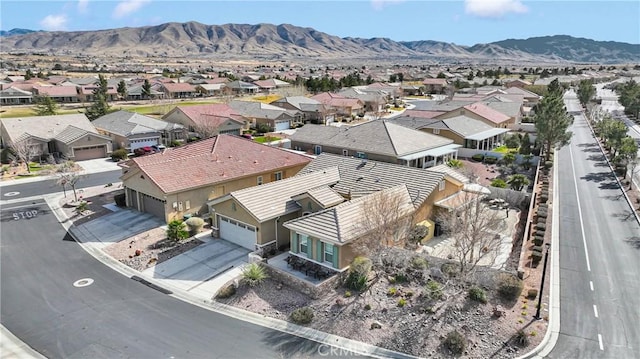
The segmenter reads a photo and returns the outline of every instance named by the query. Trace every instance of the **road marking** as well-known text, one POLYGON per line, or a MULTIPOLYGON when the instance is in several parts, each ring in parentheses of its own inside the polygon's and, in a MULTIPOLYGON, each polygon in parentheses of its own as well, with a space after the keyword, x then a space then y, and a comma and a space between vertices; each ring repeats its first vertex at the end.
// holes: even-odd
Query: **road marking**
POLYGON ((591 291, 595 291, 594 290, 593 282, 591 281, 589 282, 591 291))
POLYGON ((93 284, 94 280, 90 278, 85 278, 78 280, 72 284, 75 287, 79 287, 77 288, 84 287, 88 286, 92 284, 93 284))
POLYGON ((9 197, 11 197, 16 196, 20 194, 20 192, 16 191, 12 191, 14 192, 8 192, 4 194, 4 196, 9 197))
POLYGON ((598 318, 598 312, 597 307, 598 306, 594 305, 593 306, 594 313, 596 318, 598 318))
POLYGON ((586 240, 584 228, 584 224, 582 214, 579 196, 578 191, 576 176, 575 169, 573 153, 570 147, 569 151, 571 160, 573 176, 574 180, 574 185, 576 192, 576 197, 578 205, 578 211, 581 229, 581 233, 585 252, 586 263, 588 271, 591 271, 588 253, 586 240))
POLYGON ((602 337, 601 334, 598 334, 598 338, 599 346, 600 350, 604 350, 602 337))

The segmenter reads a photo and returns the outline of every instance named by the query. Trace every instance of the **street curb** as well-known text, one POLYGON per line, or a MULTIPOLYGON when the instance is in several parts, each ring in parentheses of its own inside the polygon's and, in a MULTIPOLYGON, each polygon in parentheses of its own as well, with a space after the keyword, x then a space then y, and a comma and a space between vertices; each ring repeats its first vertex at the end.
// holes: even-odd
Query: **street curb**
POLYGON ((267 328, 277 330, 288 334, 315 341, 327 347, 318 347, 318 355, 329 354, 331 347, 338 348, 335 352, 345 356, 364 355, 376 358, 385 358, 418 359, 419 357, 390 350, 317 330, 281 320, 265 316, 220 303, 210 299, 199 298, 190 294, 182 289, 161 283, 121 263, 97 248, 88 245, 80 241, 70 229, 74 225, 69 222, 67 217, 58 204, 61 196, 45 198, 56 217, 72 238, 88 253, 108 267, 130 278, 134 276, 142 278, 155 286, 172 292, 170 296, 196 306, 227 316, 267 328))
MULTIPOLYGON (((583 112, 583 116, 589 127, 592 135, 596 141, 601 152, 605 158, 609 168, 613 173, 617 183, 624 196, 625 199, 629 205, 631 210, 638 224, 640 224, 640 217, 634 207, 632 202, 626 193, 624 187, 615 173, 615 171, 610 162, 606 154, 602 145, 598 139, 592 126, 587 115, 583 112)), ((633 176, 629 180, 634 181, 633 176)))
MULTIPOLYGON (((552 216, 552 224, 551 249, 549 252, 551 259, 550 270, 549 307, 548 324, 546 332, 540 344, 531 351, 523 355, 515 359, 544 358, 554 349, 559 336, 560 326, 560 299, 559 295, 560 291, 559 272, 560 268, 559 259, 559 206, 555 206, 558 202, 558 151, 554 151, 553 196, 553 200, 551 205, 553 213, 552 216)), ((543 293, 538 294, 543 296, 543 293)))
POLYGON ((22 359, 26 358, 39 359, 44 359, 47 358, 23 342, 6 328, 2 325, 0 325, 0 357, 4 359, 22 359))

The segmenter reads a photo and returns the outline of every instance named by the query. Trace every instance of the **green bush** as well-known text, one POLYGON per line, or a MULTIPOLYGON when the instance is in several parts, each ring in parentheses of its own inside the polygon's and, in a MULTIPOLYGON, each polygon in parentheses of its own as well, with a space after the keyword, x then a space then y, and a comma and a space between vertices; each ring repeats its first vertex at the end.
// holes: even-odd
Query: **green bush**
POLYGON ((498 162, 498 157, 488 156, 484 158, 484 162, 487 164, 494 164, 498 162))
POLYGON ((492 181, 490 185, 490 186, 500 188, 507 188, 507 184, 504 180, 497 178, 493 180, 492 181))
POLYGON ((181 220, 174 220, 170 222, 169 221, 166 233, 168 239, 176 242, 185 239, 189 237, 189 233, 186 229, 186 224, 181 220))
POLYGON ((265 271, 264 267, 259 264, 255 262, 246 266, 242 271, 242 275, 243 281, 249 285, 250 287, 254 287, 262 283, 268 276, 265 271))
POLYGON ((516 300, 520 295, 523 289, 523 283, 517 276, 507 273, 500 273, 498 280, 498 292, 501 297, 506 300, 516 300))
POLYGON ((531 300, 532 300, 536 298, 538 294, 538 290, 536 289, 529 289, 527 292, 527 298, 531 300))
POLYGON ((128 154, 127 150, 123 149, 119 149, 112 152, 111 157, 113 161, 117 161, 124 160, 128 158, 128 154))
POLYGON ((469 289, 469 298, 472 300, 482 303, 486 303, 487 301, 486 293, 482 288, 476 287, 475 286, 469 289))
POLYGON ((200 232, 205 222, 202 218, 198 217, 191 217, 186 220, 186 222, 185 222, 189 229, 189 231, 192 236, 200 232))
POLYGON ((312 308, 308 307, 301 307, 303 308, 298 308, 293 311, 290 316, 292 321, 297 324, 306 324, 311 323, 314 317, 314 313, 312 308))
POLYGON ((424 296, 430 299, 436 300, 441 299, 443 295, 443 291, 441 286, 438 282, 431 280, 430 279, 424 289, 424 296))
POLYGON ((221 288, 218 292, 216 296, 216 298, 223 299, 228 298, 236 294, 236 289, 235 285, 232 283, 221 288))
POLYGON ((471 157, 471 158, 473 161, 480 162, 484 160, 484 155, 480 154, 476 154, 471 157))
POLYGON ((537 236, 535 238, 534 236, 533 242, 535 246, 541 246, 543 243, 545 238, 537 236))
POLYGON ((541 223, 537 223, 535 227, 536 230, 546 230, 546 224, 541 223))
POLYGON ((525 347, 529 345, 529 338, 525 331, 521 329, 517 331, 517 332, 514 336, 514 340, 516 344, 522 347, 525 347))
POLYGON ((398 293, 396 288, 394 287, 392 287, 388 289, 387 295, 390 296, 394 296, 398 293))
POLYGON ((350 266, 349 273, 345 281, 345 286, 350 289, 361 291, 365 290, 367 286, 367 283, 372 264, 371 260, 365 257, 359 257, 354 258, 350 266))
POLYGON ((410 259, 410 266, 415 269, 424 269, 428 268, 428 261, 423 257, 419 256, 415 256, 410 259))
POLYGON ((348 298, 352 296, 352 293, 350 291, 346 291, 344 295, 347 299, 348 298))
POLYGON ((531 256, 534 263, 539 263, 543 256, 542 252, 538 251, 533 251, 531 256))
POLYGON ((448 263, 443 263, 441 266, 441 271, 450 278, 455 277, 460 273, 461 269, 459 264, 450 262, 448 263))
POLYGON ((553 164, 553 161, 545 161, 544 166, 547 170, 548 169, 552 168, 553 164))
POLYGON ((403 273, 397 273, 394 277, 396 283, 405 283, 409 282, 409 278, 403 273))
POLYGON ((458 332, 454 330, 454 331, 448 333, 443 342, 444 346, 448 349, 455 355, 459 355, 463 353, 466 347, 467 340, 463 335, 458 332))
POLYGON ((397 306, 399 307, 403 307, 405 306, 407 302, 404 298, 400 298, 398 301, 397 306))
POLYGON ((364 309, 367 310, 371 310, 372 308, 370 304, 365 304, 364 309))

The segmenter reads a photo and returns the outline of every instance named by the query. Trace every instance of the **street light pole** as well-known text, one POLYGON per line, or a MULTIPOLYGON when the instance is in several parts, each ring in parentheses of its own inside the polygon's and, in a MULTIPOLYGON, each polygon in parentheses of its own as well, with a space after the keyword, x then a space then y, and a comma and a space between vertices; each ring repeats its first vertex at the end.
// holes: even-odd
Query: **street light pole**
POLYGON ((543 265, 542 280, 541 278, 540 290, 538 296, 538 303, 536 313, 534 317, 537 321, 541 319, 540 315, 544 285, 547 265, 550 248, 550 244, 548 242, 545 246, 546 250, 545 252, 545 256, 543 265))

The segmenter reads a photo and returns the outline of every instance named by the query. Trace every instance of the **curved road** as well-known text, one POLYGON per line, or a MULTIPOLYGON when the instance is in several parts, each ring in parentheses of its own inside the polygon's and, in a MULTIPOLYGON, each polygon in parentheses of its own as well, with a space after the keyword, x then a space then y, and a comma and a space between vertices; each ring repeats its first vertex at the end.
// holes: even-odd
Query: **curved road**
MULTIPOLYGON (((571 129, 574 133, 571 144, 558 151, 558 181, 559 201, 554 208, 559 208, 560 304, 560 333, 555 346, 548 358, 640 358, 640 255, 640 228, 591 132, 583 115, 577 115, 571 129)), ((565 98, 568 110, 579 106, 574 94, 570 92, 565 98)))
MULTIPOLYGON (((63 191, 62 187, 56 184, 56 179, 48 179, 37 181, 20 183, 20 180, 13 181, 9 184, 2 183, 0 187, 0 200, 13 200, 17 199, 44 195, 63 191)), ((76 188, 78 189, 120 182, 119 178, 122 172, 121 170, 115 170, 106 172, 83 175, 77 183, 76 188)), ((67 195, 71 194, 71 189, 67 186, 67 195)))
POLYGON ((1 226, 2 250, 0 254, 0 279, 2 284, 0 316, 2 325, 34 349, 49 358, 293 358, 324 357, 330 351, 326 345, 242 321, 189 304, 128 278, 98 262, 69 237, 45 202, 39 201, 3 205, 1 211, 1 226), (88 277, 94 282, 84 287, 85 282, 73 283, 88 277))

